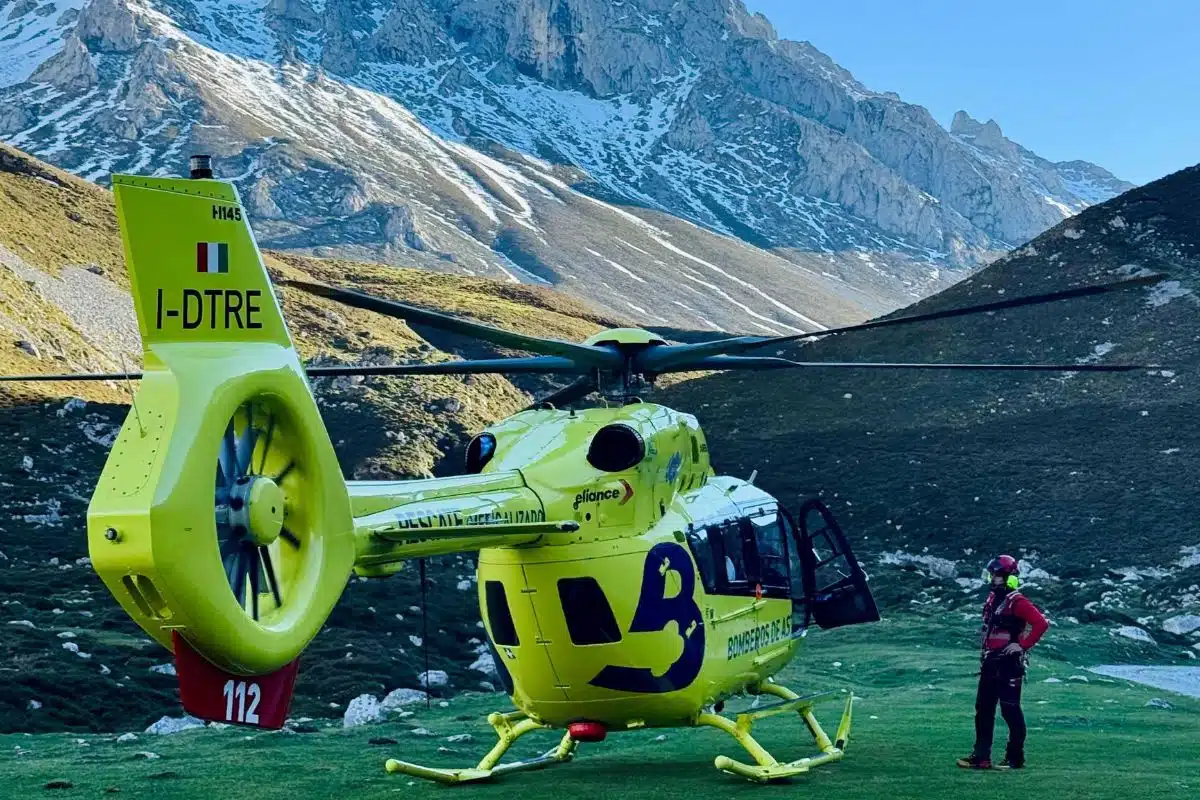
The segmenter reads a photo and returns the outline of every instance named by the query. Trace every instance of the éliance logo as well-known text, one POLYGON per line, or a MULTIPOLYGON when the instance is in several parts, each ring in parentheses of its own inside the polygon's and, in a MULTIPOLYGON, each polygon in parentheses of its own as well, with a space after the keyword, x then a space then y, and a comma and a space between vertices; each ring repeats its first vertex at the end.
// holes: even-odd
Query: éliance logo
POLYGON ((228 243, 214 243, 198 242, 197 247, 197 273, 228 273, 228 243))

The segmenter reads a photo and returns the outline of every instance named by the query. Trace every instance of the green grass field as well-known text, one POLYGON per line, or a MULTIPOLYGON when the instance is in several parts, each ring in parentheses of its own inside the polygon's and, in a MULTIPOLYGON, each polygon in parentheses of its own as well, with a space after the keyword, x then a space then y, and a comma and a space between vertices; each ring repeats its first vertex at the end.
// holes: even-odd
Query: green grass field
MULTIPOLYGON (((648 730, 614 735, 602 744, 582 745, 576 761, 537 772, 510 775, 493 783, 450 789, 384 773, 383 762, 390 756, 437 766, 468 766, 492 745, 485 714, 506 706, 501 695, 461 694, 443 708, 413 707, 414 716, 394 722, 343 731, 340 719, 312 723, 313 733, 280 734, 234 728, 197 730, 166 737, 138 734, 138 741, 117 744, 113 735, 0 735, 0 797, 46 797, 48 781, 67 780, 73 785, 62 794, 93 797, 119 790, 121 798, 257 798, 443 796, 448 790, 477 798, 520 792, 532 796, 684 798, 701 795, 899 798, 948 798, 1037 795, 1052 798, 1195 798, 1200 791, 1200 778, 1195 771, 1196 743, 1200 738, 1200 702, 1091 674, 1088 684, 1068 680, 1083 671, 1060 652, 1035 659, 1025 697, 1029 767, 1024 773, 961 771, 952 762, 970 748, 975 665, 969 646, 955 647, 937 637, 922 639, 925 623, 909 620, 815 635, 805 657, 786 671, 781 680, 798 690, 851 689, 860 697, 847 758, 789 783, 762 787, 716 772, 711 762, 718 753, 743 758, 733 741, 710 730, 648 730), (1167 698, 1173 709, 1144 707, 1154 697, 1167 698), (448 744, 446 736, 471 733, 472 742, 448 744), (395 744, 371 745, 371 738, 394 738, 395 744), (412 734, 419 727, 435 732, 434 738, 412 734)), ((777 717, 761 722, 755 732, 777 757, 790 759, 811 753, 809 738, 796 718, 777 717)), ((511 757, 526 758, 552 747, 558 736, 550 732, 528 735, 510 751, 511 757)), ((839 703, 823 705, 819 715, 829 732, 836 726, 839 703)))

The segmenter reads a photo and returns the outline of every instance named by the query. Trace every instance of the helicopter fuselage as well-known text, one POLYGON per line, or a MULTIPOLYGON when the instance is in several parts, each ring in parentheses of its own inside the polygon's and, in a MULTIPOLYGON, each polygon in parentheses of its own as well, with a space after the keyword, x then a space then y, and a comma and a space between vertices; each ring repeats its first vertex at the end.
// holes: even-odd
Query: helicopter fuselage
POLYGON ((489 428, 473 441, 468 467, 477 474, 415 482, 353 482, 348 485, 359 543, 358 572, 380 576, 396 570, 400 560, 479 546, 478 586, 481 615, 490 637, 497 671, 517 706, 534 718, 558 726, 581 720, 600 722, 611 729, 682 724, 713 703, 777 672, 795 652, 804 630, 793 631, 787 522, 774 498, 745 481, 713 474, 703 433, 693 416, 652 404, 638 403, 615 408, 525 411, 489 428), (514 532, 496 542, 484 527, 510 525, 514 532), (519 534, 553 522, 565 523, 570 530, 519 534))

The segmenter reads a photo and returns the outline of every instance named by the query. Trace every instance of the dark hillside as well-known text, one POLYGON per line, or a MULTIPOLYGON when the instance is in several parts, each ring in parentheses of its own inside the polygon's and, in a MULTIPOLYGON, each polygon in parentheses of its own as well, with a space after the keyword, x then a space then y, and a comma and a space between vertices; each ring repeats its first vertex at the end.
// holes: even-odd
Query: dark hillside
POLYGON ((685 382, 664 391, 659 400, 697 412, 706 428, 718 467, 743 476, 758 468, 761 485, 785 497, 819 489, 845 519, 862 551, 909 563, 933 555, 958 563, 937 567, 951 575, 977 575, 987 552, 1028 553, 1039 566, 1064 579, 1093 578, 1070 583, 1071 609, 1138 582, 1125 568, 1159 569, 1168 590, 1147 599, 1177 608, 1195 608, 1200 574, 1192 548, 1200 543, 1194 517, 1200 494, 1200 427, 1195 416, 1200 394, 1200 301, 1194 292, 1200 275, 1200 166, 1149 184, 1068 220, 979 274, 899 314, 940 309, 1112 280, 1146 271, 1166 272, 1170 279, 1149 288, 998 313, 849 334, 786 351, 787 356, 805 361, 956 362, 1119 362, 1163 365, 1143 372, 1088 375, 926 372, 813 369, 754 375, 718 375, 685 382))

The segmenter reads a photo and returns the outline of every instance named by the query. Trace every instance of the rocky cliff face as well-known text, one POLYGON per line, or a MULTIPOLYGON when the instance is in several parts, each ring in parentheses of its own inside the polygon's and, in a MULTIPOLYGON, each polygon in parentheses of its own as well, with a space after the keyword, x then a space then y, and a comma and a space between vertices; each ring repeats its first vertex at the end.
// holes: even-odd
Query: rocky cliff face
POLYGON ((948 132, 924 109, 869 90, 810 44, 780 40, 768 22, 733 0, 138 0, 0 0, 0 34, 11 49, 0 64, 0 137, 97 181, 116 170, 178 171, 189 151, 212 150, 222 172, 240 185, 266 245, 553 283, 648 324, 782 331, 863 316, 942 287, 991 256, 1128 187, 1102 169, 1080 162, 1050 164, 962 113, 948 132))

